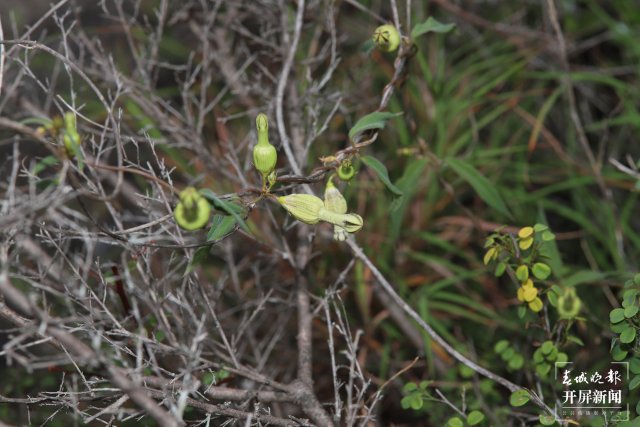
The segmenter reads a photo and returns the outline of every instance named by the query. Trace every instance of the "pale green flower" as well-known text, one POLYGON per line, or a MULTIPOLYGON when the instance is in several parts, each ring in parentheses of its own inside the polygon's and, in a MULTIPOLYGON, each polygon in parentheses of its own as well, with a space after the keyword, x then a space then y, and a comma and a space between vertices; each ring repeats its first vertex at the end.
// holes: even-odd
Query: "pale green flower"
POLYGON ((278 200, 285 209, 298 220, 307 224, 316 224, 320 219, 320 210, 325 208, 322 200, 315 196, 307 194, 292 194, 285 196, 279 197, 278 200))
MULTIPOLYGON (((347 205, 346 200, 335 185, 334 185, 331 177, 327 182, 324 197, 324 208, 336 213, 343 214, 347 214, 347 205)), ((344 241, 347 237, 347 231, 342 227, 338 225, 334 225, 334 239, 338 241, 344 241)))

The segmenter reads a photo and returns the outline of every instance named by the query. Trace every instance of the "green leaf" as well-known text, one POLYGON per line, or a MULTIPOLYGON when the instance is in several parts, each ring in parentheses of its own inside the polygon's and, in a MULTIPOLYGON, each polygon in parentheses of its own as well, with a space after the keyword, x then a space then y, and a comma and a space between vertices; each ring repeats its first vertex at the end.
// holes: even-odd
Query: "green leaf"
POLYGON ((640 358, 636 357, 634 357, 634 358, 630 360, 629 365, 631 372, 635 374, 640 374, 640 358))
POLYGON ((365 131, 373 129, 383 129, 387 121, 392 118, 403 114, 402 112, 398 113, 382 112, 375 112, 367 115, 359 119, 354 126, 350 129, 349 133, 349 137, 352 141, 356 136, 365 131))
POLYGON ((491 182, 468 162, 454 158, 447 158, 446 162, 458 175, 472 186, 480 198, 486 202, 491 207, 509 217, 511 217, 511 214, 508 209, 499 193, 491 182))
POLYGON ((625 344, 633 342, 635 340, 637 331, 636 330, 634 326, 628 325, 626 329, 621 332, 620 337, 620 341, 625 344))
POLYGON ((406 410, 407 410, 412 407, 411 406, 414 398, 414 395, 410 395, 403 397, 401 400, 401 407, 406 410))
MULTIPOLYGON (((640 421, 640 417, 637 417, 629 421, 624 421, 620 423, 615 423, 616 427, 636 427, 639 425, 640 421)), ((628 411, 623 411, 619 414, 627 414, 622 416, 625 417, 629 415, 628 411)), ((613 416, 615 417, 612 417, 612 421, 620 421, 615 419, 613 419, 617 416, 613 416)))
POLYGON ((547 293, 547 298, 549 302, 552 306, 557 307, 558 301, 558 295, 554 292, 552 291, 547 293))
POLYGON ((419 24, 415 25, 411 32, 411 38, 414 39, 422 35, 430 32, 439 33, 445 33, 449 32, 455 28, 455 24, 444 24, 431 17, 430 16, 427 20, 419 24))
POLYGON ((19 121, 19 123, 26 125, 35 124, 37 124, 46 127, 51 127, 53 126, 53 122, 50 118, 30 117, 19 121))
POLYGON ((545 224, 540 223, 536 223, 533 228, 536 233, 541 232, 542 232, 549 229, 549 227, 545 224))
POLYGON ((516 273, 516 278, 521 282, 525 282, 529 277, 529 270, 527 266, 525 265, 520 265, 516 270, 515 275, 516 273))
POLYGON ((423 406, 424 402, 422 398, 419 394, 414 394, 412 395, 411 408, 414 410, 420 410, 423 406))
POLYGON ((402 390, 403 390, 404 393, 409 393, 414 391, 418 389, 418 388, 417 384, 413 382, 409 382, 404 385, 402 390))
POLYGON ((498 263, 497 264, 494 273, 495 277, 501 277, 504 273, 506 269, 506 263, 504 262, 500 262, 498 263))
POLYGON ((625 317, 624 309, 620 308, 616 308, 611 311, 609 315, 611 323, 615 324, 621 322, 625 317))
POLYGON ((460 418, 456 417, 451 417, 447 422, 446 427, 463 427, 463 422, 460 418))
POLYGON ((516 354, 509 362, 507 367, 513 370, 518 370, 523 367, 524 363, 524 359, 522 355, 518 354, 516 354))
POLYGON ((509 341, 507 340, 501 340, 497 342, 494 347, 494 351, 499 354, 505 351, 509 346, 509 341))
POLYGON ((549 373, 551 369, 551 365, 547 363, 541 363, 543 364, 536 365, 536 371, 539 375, 544 377, 545 376, 549 373))
POLYGON ((463 378, 467 379, 473 377, 475 372, 470 368, 467 366, 463 364, 458 364, 459 368, 460 376, 463 378))
POLYGON ((542 240, 546 242, 552 241, 555 240, 555 236, 552 232, 548 231, 544 231, 542 235, 542 240))
POLYGON ((634 389, 640 385, 640 375, 636 375, 629 383, 629 390, 633 390, 634 389))
POLYGON ((528 391, 523 389, 515 391, 511 394, 510 399, 510 404, 515 407, 519 407, 525 405, 530 399, 530 395, 528 391))
POLYGON ((251 233, 247 225, 241 215, 245 215, 245 210, 243 207, 231 202, 226 201, 218 197, 212 190, 206 189, 200 189, 199 193, 209 200, 214 207, 234 217, 237 223, 248 233, 251 233))
POLYGON ((568 361, 568 356, 567 354, 563 352, 559 352, 556 359, 556 364, 561 364, 563 365, 567 363, 568 361))
POLYGON ((512 348, 507 348, 503 353, 502 351, 501 358, 505 361, 507 361, 511 359, 516 354, 514 349, 512 348))
POLYGON ((613 348, 611 352, 613 360, 616 361, 621 361, 625 359, 628 354, 628 351, 621 348, 620 344, 616 344, 613 348))
POLYGON ((563 279, 562 284, 566 287, 572 287, 580 284, 587 283, 591 283, 599 281, 607 277, 606 273, 592 271, 590 270, 582 270, 578 271, 570 276, 563 279))
POLYGON ((212 372, 207 372, 202 376, 202 380, 203 385, 208 386, 214 383, 216 379, 215 374, 212 372))
POLYGON ((624 310, 624 316, 627 318, 631 318, 635 316, 638 312, 640 309, 637 305, 633 305, 626 307, 624 310))
POLYGON ((396 195, 401 196, 403 195, 403 192, 390 181, 387 169, 382 162, 371 156, 362 156, 361 159, 363 163, 374 171, 382 182, 383 182, 389 191, 396 195))
POLYGON ((555 417, 551 415, 544 415, 544 414, 539 416, 539 420, 542 425, 546 426, 550 426, 555 424, 556 422, 555 417))
POLYGON ((619 334, 627 327, 627 323, 625 322, 621 322, 616 324, 611 324, 610 327, 611 331, 617 334, 619 334))
POLYGON ((544 356, 539 348, 534 353, 533 355, 533 359, 536 364, 539 364, 544 362, 544 356))
POLYGON ((57 164, 59 163, 58 159, 54 156, 50 155, 52 156, 47 156, 43 158, 33 167, 32 172, 35 175, 37 175, 42 171, 48 166, 52 166, 57 164))
POLYGON ((375 43, 372 38, 368 38, 360 47, 360 52, 366 56, 368 56, 375 48, 375 43))
POLYGON ((547 264, 541 263, 535 263, 532 267, 532 272, 535 277, 540 280, 544 280, 548 278, 549 277, 551 273, 551 269, 547 264))
POLYGON ((517 310, 517 314, 520 319, 522 319, 526 316, 527 312, 527 310, 526 306, 522 305, 520 306, 519 306, 517 310))
POLYGON ((476 425, 483 421, 485 418, 485 416, 482 412, 475 410, 469 413, 467 417, 467 423, 470 425, 476 425))
POLYGON ((550 362, 554 362, 556 359, 558 355, 558 350, 555 346, 550 353, 545 357, 546 360, 550 362))
POLYGON ((207 241, 216 241, 221 239, 227 235, 234 230, 237 223, 234 217, 230 216, 222 215, 214 215, 211 227, 207 235, 207 241))
POLYGON ((540 348, 542 353, 546 355, 550 354, 553 350, 555 347, 553 342, 549 340, 543 343, 540 348))

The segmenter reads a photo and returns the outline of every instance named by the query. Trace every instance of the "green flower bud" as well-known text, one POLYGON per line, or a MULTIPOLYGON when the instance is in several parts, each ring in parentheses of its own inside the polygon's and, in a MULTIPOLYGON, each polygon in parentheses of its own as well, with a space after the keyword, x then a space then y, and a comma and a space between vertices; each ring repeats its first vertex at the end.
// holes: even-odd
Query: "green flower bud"
POLYGON ((266 178, 274 169, 277 162, 277 152, 274 146, 270 144, 268 134, 268 119, 266 115, 261 112, 256 119, 256 124, 258 135, 258 143, 253 149, 253 155, 254 165, 258 171, 263 175, 263 185, 266 178))
POLYGON ((324 209, 324 204, 322 200, 315 196, 307 194, 291 194, 291 195, 279 197, 278 200, 285 209, 298 220, 307 224, 316 224, 320 219, 319 212, 324 209))
POLYGON ((355 168, 350 160, 344 160, 340 165, 337 172, 339 178, 343 181, 350 181, 355 175, 355 168))
POLYGON ((277 179, 277 173, 274 169, 267 177, 267 181, 269 185, 269 188, 273 186, 276 183, 277 179))
POLYGON ((210 216, 211 208, 207 200, 201 196, 199 192, 193 187, 188 187, 179 194, 180 201, 177 205, 174 211, 174 217, 179 226, 184 229, 192 231, 201 228, 207 224, 210 216))
POLYGON ((343 214, 347 212, 347 204, 346 200, 335 185, 334 185, 331 177, 327 182, 325 189, 324 198, 324 207, 329 210, 338 213, 343 214))
MULTIPOLYGON (((347 211, 347 204, 345 199, 340 192, 335 186, 332 181, 332 177, 330 177, 325 188, 324 201, 325 209, 336 213, 345 214, 347 211)), ((334 240, 343 241, 347 239, 347 231, 342 227, 338 225, 334 225, 334 240)))
POLYGON ((373 35, 373 40, 376 46, 380 49, 384 51, 389 52, 395 51, 398 47, 400 43, 400 36, 396 28, 393 25, 388 24, 377 27, 373 35))

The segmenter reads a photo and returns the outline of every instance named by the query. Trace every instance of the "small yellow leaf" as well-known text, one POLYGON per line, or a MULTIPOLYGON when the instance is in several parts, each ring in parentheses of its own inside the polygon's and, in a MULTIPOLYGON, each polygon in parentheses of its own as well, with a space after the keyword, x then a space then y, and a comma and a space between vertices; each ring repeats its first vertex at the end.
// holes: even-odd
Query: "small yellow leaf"
POLYGON ((518 235, 521 239, 525 239, 533 235, 534 231, 533 227, 527 226, 528 227, 524 227, 519 230, 518 235))
POLYGON ((525 301, 530 303, 534 301, 536 298, 538 293, 538 289, 532 286, 533 287, 521 288, 522 290, 523 288, 523 297, 525 301))
POLYGON ((543 303, 541 299, 538 297, 535 298, 535 299, 528 304, 530 309, 535 312, 537 312, 541 311, 543 307, 543 303))
POLYGON ((519 241, 519 248, 522 250, 526 250, 528 249, 532 246, 534 239, 533 237, 527 237, 529 238, 525 238, 519 241))
POLYGON ((497 249, 494 247, 492 247, 485 253, 483 261, 484 261, 484 265, 486 265, 494 258, 497 253, 497 249))
POLYGON ((520 265, 516 270, 515 274, 516 274, 517 279, 522 282, 523 282, 529 279, 529 270, 527 266, 525 265, 520 265))

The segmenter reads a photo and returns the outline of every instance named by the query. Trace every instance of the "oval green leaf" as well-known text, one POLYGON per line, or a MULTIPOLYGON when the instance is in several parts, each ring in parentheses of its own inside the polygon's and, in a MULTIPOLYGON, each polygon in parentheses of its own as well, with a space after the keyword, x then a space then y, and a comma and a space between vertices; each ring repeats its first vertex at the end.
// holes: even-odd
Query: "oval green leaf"
POLYGON ((545 426, 550 426, 555 424, 556 422, 555 417, 551 415, 540 415, 539 418, 540 423, 545 426))
POLYGON ((624 316, 627 318, 631 318, 635 316, 638 312, 639 311, 639 307, 636 305, 630 305, 624 309, 624 316))
POLYGON ((629 390, 632 390, 636 388, 640 385, 640 375, 636 375, 629 383, 629 390))
POLYGON ((543 343, 540 348, 542 353, 546 355, 550 354, 553 350, 555 347, 553 342, 549 340, 543 343))
POLYGON ((635 328, 636 327, 634 327, 630 325, 625 328, 620 335, 620 341, 623 343, 627 344, 632 342, 635 340, 637 332, 635 328))
POLYGON ((439 33, 447 33, 455 28, 455 24, 444 24, 431 17, 430 16, 427 20, 419 24, 415 25, 411 32, 411 38, 414 39, 422 35, 430 32, 439 33))
POLYGON ((207 235, 207 241, 217 241, 223 238, 230 233, 235 230, 236 226, 236 220, 232 216, 218 215, 214 215, 211 227, 207 235))
POLYGON ((625 317, 624 309, 620 308, 616 308, 611 311, 609 315, 611 323, 615 324, 621 322, 625 317))
POLYGON ((549 277, 551 273, 551 269, 547 264, 541 263, 535 263, 532 268, 532 272, 535 277, 540 280, 544 280, 548 278, 549 277))
POLYGON ((504 273, 506 269, 506 263, 504 262, 499 262, 496 266, 495 271, 494 273, 495 277, 501 277, 504 273))
POLYGON ((522 389, 516 391, 511 394, 510 399, 510 404, 515 407, 519 407, 525 405, 530 399, 530 395, 527 390, 522 389))
POLYGON ((524 364, 524 359, 522 355, 518 354, 516 354, 509 362, 507 367, 513 370, 518 370, 522 368, 524 364))
POLYGON ((476 425, 480 423, 485 419, 485 416, 482 412, 475 410, 469 413, 467 417, 467 423, 472 426, 472 425, 476 425))
POLYGON ((509 346, 509 341, 507 340, 501 340, 497 342, 494 347, 494 351, 499 354, 506 350, 509 346))

